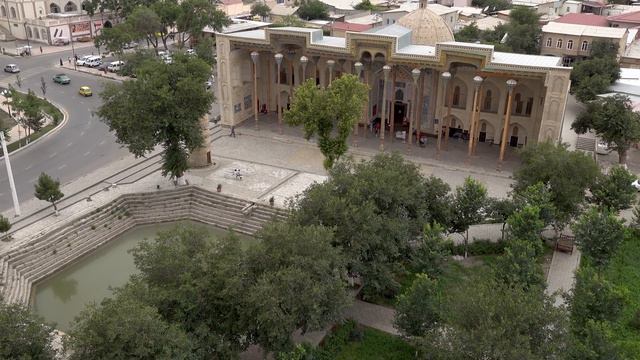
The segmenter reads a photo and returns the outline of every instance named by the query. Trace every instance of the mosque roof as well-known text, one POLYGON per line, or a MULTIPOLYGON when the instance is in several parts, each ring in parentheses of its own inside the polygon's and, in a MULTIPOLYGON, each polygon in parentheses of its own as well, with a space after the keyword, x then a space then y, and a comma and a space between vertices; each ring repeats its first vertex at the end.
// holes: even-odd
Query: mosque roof
POLYGON ((416 10, 403 16, 396 23, 412 31, 411 43, 421 45, 434 45, 439 42, 454 41, 454 36, 452 31, 447 25, 440 15, 430 9, 429 6, 421 6, 416 10))

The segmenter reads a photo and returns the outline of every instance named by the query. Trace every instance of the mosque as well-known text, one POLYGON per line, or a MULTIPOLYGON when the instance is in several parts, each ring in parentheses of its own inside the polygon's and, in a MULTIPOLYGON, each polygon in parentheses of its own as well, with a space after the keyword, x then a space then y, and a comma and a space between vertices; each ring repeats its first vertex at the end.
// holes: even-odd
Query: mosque
POLYGON ((359 74, 360 78, 370 89, 367 105, 359 124, 353 131, 373 131, 385 119, 385 131, 377 131, 382 148, 385 136, 402 137, 414 143, 426 137, 437 138, 438 149, 452 138, 464 139, 469 145, 469 154, 473 153, 478 143, 488 142, 499 146, 499 160, 503 158, 506 147, 522 147, 542 141, 559 141, 570 83, 571 68, 563 67, 561 57, 517 54, 495 51, 492 45, 456 42, 452 32, 442 18, 429 9, 426 0, 421 0, 419 8, 399 19, 395 24, 359 33, 347 32, 345 38, 324 36, 322 30, 306 28, 280 27, 216 35, 217 51, 218 97, 223 125, 236 126, 245 121, 259 121, 259 113, 271 114, 281 120, 283 110, 287 108, 296 86, 313 77, 319 86, 326 86, 345 73, 359 74))

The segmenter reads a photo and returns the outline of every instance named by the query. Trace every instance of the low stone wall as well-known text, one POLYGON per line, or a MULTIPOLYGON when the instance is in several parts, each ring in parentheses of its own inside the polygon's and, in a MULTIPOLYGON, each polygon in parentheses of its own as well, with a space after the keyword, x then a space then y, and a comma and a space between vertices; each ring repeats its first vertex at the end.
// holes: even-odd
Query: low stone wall
POLYGON ((53 229, 34 238, 26 244, 1 255, 0 260, 0 292, 8 302, 29 303, 32 285, 55 273, 93 251, 134 226, 156 223, 185 220, 193 220, 246 234, 252 235, 271 219, 285 217, 286 211, 211 192, 195 186, 184 186, 176 189, 145 193, 124 194, 107 204, 58 228, 53 229))

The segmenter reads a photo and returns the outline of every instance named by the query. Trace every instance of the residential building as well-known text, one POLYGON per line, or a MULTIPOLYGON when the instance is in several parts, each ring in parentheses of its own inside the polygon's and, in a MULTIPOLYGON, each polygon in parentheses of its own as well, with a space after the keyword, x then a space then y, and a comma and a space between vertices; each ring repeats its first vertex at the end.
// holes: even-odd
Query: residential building
MULTIPOLYGON (((382 17, 382 25, 390 25, 394 24, 402 17, 418 9, 419 5, 418 1, 408 1, 401 4, 398 8, 385 11, 381 13, 382 17)), ((437 4, 428 4, 427 7, 432 11, 442 17, 443 20, 452 31, 454 30, 459 18, 457 9, 437 4)))
POLYGON ((356 24, 345 22, 334 22, 327 25, 327 29, 328 29, 331 36, 345 38, 347 32, 352 32, 357 33, 366 31, 372 28, 372 25, 362 24, 356 24))
MULTIPOLYGON (((302 28, 271 28, 217 35, 218 100, 220 105, 222 125, 235 126, 247 120, 279 122, 281 111, 289 106, 296 86, 308 79, 314 79, 319 86, 329 86, 332 80, 361 68, 360 79, 369 85, 369 96, 359 126, 371 128, 380 119, 388 119, 389 136, 400 129, 411 135, 413 130, 420 136, 442 137, 445 142, 451 137, 474 138, 478 142, 501 144, 494 151, 507 146, 522 147, 542 141, 559 141, 570 82, 570 69, 562 66, 562 58, 556 57, 498 52, 490 45, 455 42, 451 31, 441 18, 425 5, 393 24, 358 33, 347 31, 345 38, 325 36, 321 30, 302 28), (511 111, 506 114, 506 103, 511 99, 511 111), (445 76, 450 76, 445 87, 445 76), (260 115, 257 108, 266 113, 260 115)), ((384 142, 385 126, 377 136, 384 142)))
POLYGON ((277 22, 281 21, 284 17, 293 15, 297 12, 298 8, 297 6, 287 6, 280 4, 271 4, 270 7, 271 10, 269 15, 271 22, 277 22))
POLYGON ((607 18, 609 22, 609 26, 613 27, 630 28, 634 28, 640 26, 640 8, 638 11, 628 12, 617 15, 610 16, 607 18))
POLYGON ((563 65, 570 66, 574 61, 584 59, 590 55, 591 45, 594 40, 607 40, 618 45, 619 50, 618 55, 620 57, 625 53, 629 31, 624 28, 615 28, 585 25, 551 22, 542 27, 541 47, 540 54, 563 57, 563 65))
POLYGON ((562 16, 552 21, 558 23, 572 24, 585 25, 593 26, 608 27, 609 23, 608 18, 604 16, 587 13, 570 13, 562 16))
POLYGON ((507 24, 510 20, 504 20, 495 16, 488 16, 474 21, 473 23, 475 23, 479 30, 486 31, 491 31, 495 29, 497 27, 501 25, 507 24))

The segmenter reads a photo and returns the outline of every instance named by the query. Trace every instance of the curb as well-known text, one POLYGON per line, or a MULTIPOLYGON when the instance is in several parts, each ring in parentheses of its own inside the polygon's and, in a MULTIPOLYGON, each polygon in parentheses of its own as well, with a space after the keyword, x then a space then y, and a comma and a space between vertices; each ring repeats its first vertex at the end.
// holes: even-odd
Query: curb
POLYGON ((64 66, 56 65, 56 67, 70 71, 73 71, 90 75, 97 77, 108 79, 115 81, 119 81, 121 82, 126 80, 128 79, 121 79, 109 73, 105 74, 101 72, 99 73, 92 72, 85 69, 81 66, 77 66, 75 69, 70 67, 64 66))
MULTIPOLYGON (((15 150, 9 153, 9 155, 14 155, 19 152, 29 147, 33 144, 37 143, 41 140, 46 138, 60 131, 63 126, 67 124, 69 117, 67 110, 61 106, 57 103, 42 97, 35 95, 44 100, 47 101, 60 110, 63 115, 63 119, 58 125, 42 136, 26 145, 15 150)), ((4 159, 4 155, 0 156, 0 160, 4 159)))

